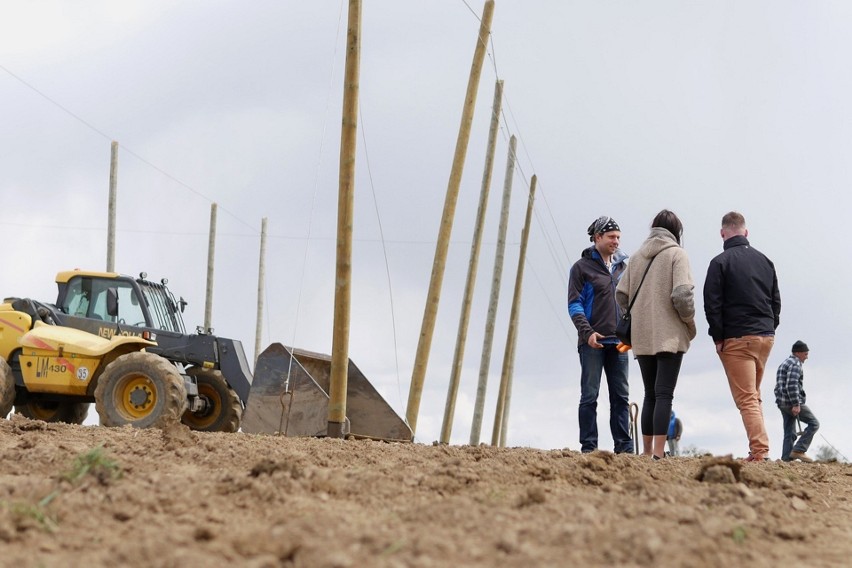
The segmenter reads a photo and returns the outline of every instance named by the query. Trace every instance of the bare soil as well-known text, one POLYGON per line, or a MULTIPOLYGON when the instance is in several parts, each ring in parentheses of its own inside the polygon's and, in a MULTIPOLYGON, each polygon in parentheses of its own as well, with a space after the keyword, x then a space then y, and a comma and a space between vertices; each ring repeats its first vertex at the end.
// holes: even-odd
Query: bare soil
POLYGON ((852 465, 839 463, 784 463, 742 464, 727 457, 671 458, 655 462, 643 457, 600 452, 584 455, 574 451, 408 444, 358 440, 298 439, 259 435, 198 433, 180 425, 148 430, 50 424, 16 416, 0 422, 0 564, 20 567, 125 566, 183 567, 229 565, 253 567, 472 566, 701 566, 847 565, 852 555, 852 465))

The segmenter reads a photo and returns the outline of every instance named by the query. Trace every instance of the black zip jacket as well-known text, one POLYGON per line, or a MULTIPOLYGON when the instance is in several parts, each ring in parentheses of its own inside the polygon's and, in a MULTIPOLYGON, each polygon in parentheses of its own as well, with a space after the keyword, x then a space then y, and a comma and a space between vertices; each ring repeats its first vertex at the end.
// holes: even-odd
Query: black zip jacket
POLYGON ((724 241, 724 251, 710 262, 704 286, 704 307, 710 335, 716 343, 728 339, 751 335, 762 335, 773 334, 778 325, 781 307, 780 294, 774 264, 763 254, 751 247, 745 236, 734 236, 724 241))

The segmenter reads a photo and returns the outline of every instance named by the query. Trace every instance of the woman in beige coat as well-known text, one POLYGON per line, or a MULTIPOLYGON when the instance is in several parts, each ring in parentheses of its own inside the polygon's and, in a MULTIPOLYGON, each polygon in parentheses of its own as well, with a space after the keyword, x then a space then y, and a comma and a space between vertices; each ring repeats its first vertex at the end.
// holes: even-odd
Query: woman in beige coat
POLYGON ((636 298, 631 311, 632 327, 631 331, 632 347, 640 367, 644 388, 644 398, 640 421, 643 440, 643 453, 658 459, 664 457, 666 438, 672 407, 673 396, 683 356, 696 334, 694 318, 694 284, 687 255, 681 245, 683 226, 678 217, 671 211, 663 210, 652 221, 650 235, 633 256, 617 287, 616 299, 622 310, 626 311, 631 301, 636 298), (653 260, 638 295, 637 290, 648 265, 653 260))

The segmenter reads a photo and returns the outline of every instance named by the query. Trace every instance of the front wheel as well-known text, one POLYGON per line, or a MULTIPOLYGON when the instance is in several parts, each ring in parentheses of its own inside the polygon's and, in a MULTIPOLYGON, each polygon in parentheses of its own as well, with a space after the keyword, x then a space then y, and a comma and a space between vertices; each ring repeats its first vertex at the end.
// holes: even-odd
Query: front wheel
POLYGON ((90 404, 88 403, 58 401, 36 400, 29 400, 27 403, 15 405, 15 412, 27 418, 35 420, 41 420, 45 422, 59 422, 71 424, 82 424, 87 417, 90 404))
POLYGON ((229 387, 224 377, 220 371, 205 369, 201 367, 194 367, 187 370, 187 374, 195 378, 198 386, 199 396, 205 402, 203 409, 197 412, 187 410, 182 417, 182 422, 193 430, 211 432, 236 432, 240 424, 242 408, 239 399, 233 389, 229 387))
POLYGON ((141 428, 165 426, 170 423, 179 421, 187 406, 187 394, 183 379, 172 363, 158 355, 145 352, 133 352, 118 357, 107 366, 99 379, 94 395, 101 424, 105 426, 122 426, 128 424, 141 428))
POLYGON ((0 357, 0 418, 5 418, 12 409, 16 395, 15 383, 13 374, 11 369, 3 357, 0 357))

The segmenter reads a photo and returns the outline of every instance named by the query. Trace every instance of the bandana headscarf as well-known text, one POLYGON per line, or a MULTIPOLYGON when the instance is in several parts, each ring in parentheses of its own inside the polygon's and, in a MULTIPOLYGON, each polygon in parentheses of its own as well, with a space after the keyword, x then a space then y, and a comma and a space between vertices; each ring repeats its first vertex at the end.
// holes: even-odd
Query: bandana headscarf
POLYGON ((615 220, 607 216, 601 216, 590 225, 587 231, 590 237, 590 241, 594 242, 594 235, 614 231, 620 231, 619 226, 615 220))

